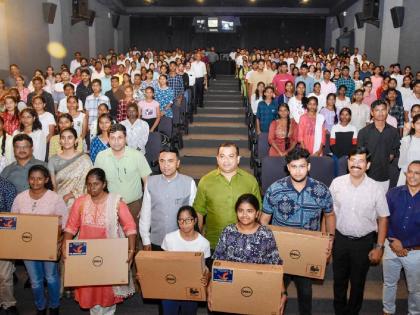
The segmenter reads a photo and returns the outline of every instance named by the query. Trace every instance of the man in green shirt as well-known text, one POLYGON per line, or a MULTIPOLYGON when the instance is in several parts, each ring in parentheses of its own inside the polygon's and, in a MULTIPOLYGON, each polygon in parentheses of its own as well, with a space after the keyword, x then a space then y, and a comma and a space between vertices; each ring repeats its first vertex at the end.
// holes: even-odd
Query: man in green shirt
POLYGON ((206 237, 210 242, 212 250, 216 247, 222 230, 228 225, 237 222, 234 206, 237 200, 242 194, 251 193, 255 195, 261 204, 261 196, 260 189, 255 177, 238 167, 240 159, 239 152, 239 148, 233 143, 224 143, 218 148, 217 159, 218 168, 210 172, 201 178, 194 203, 194 207, 197 212, 199 229, 203 234, 204 216, 206 216, 206 224, 205 233, 206 237))
POLYGON ((139 151, 126 146, 126 130, 124 126, 120 124, 114 124, 111 128, 109 138, 109 142, 110 148, 99 153, 95 161, 95 166, 104 170, 106 174, 109 192, 120 194, 124 202, 127 204, 134 219, 137 225, 141 207, 141 199, 143 194, 142 189, 142 179, 144 184, 146 184, 147 178, 151 173, 150 167, 143 154, 139 151))

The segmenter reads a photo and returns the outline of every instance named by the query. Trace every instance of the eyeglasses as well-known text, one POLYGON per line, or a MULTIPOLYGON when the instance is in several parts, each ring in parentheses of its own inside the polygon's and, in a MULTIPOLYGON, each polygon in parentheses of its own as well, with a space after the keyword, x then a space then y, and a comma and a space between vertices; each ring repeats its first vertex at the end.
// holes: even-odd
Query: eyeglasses
POLYGON ((195 219, 193 218, 188 218, 184 219, 179 219, 177 220, 179 224, 189 224, 193 223, 195 219))

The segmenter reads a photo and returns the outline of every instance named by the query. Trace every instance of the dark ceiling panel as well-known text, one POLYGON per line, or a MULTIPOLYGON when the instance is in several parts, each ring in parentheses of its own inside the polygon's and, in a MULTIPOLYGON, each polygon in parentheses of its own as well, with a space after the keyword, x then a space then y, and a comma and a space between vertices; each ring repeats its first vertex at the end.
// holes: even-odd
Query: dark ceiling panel
POLYGON ((324 8, 329 8, 335 6, 337 2, 341 2, 341 0, 309 0, 305 5, 302 0, 257 0, 253 1, 249 0, 178 0, 121 0, 119 1, 127 7, 146 6, 151 4, 159 6, 256 6, 279 7, 301 7, 324 8))

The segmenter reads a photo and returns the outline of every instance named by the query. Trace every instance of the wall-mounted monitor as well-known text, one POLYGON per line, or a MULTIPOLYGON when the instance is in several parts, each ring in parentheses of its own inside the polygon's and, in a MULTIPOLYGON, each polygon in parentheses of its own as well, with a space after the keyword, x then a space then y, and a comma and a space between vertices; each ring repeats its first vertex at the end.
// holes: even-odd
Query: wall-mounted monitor
POLYGON ((240 22, 239 17, 227 16, 222 16, 218 17, 194 17, 193 24, 196 32, 200 32, 223 33, 236 32, 238 26, 240 26, 240 22))

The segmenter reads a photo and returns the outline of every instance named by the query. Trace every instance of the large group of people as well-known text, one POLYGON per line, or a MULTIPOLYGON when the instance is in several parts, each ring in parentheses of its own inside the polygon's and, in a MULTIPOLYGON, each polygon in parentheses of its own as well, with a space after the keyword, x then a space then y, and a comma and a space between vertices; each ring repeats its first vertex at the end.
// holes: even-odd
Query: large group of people
MULTIPOLYGON (((255 177, 239 167, 240 153, 237 144, 227 142, 215 148, 217 167, 201 178, 197 186, 190 176, 179 173, 180 159, 178 150, 171 146, 164 147, 158 158, 159 174, 154 174, 144 154, 149 133, 157 131, 162 117, 173 118, 173 106, 181 106, 186 101, 200 107, 204 105, 203 94, 215 76, 214 64, 218 59, 214 49, 192 51, 140 51, 135 47, 126 54, 117 54, 112 50, 89 60, 77 52, 69 67, 64 64, 57 74, 51 66, 44 72, 37 69, 29 82, 16 64, 10 65, 10 76, 0 82, 0 211, 46 215, 59 215, 64 240, 85 239, 129 238, 127 261, 131 265, 138 250, 159 251, 201 251, 209 264, 201 280, 208 293, 208 308, 212 310, 212 291, 210 277, 211 259, 260 264, 282 264, 281 243, 277 245, 268 224, 327 233, 331 242, 328 251, 320 254, 332 259, 334 279, 334 310, 337 315, 359 314, 362 306, 366 278, 370 265, 383 262, 383 314, 394 314, 397 288, 401 269, 405 271, 409 294, 408 307, 410 314, 420 314, 420 101, 420 72, 413 75, 409 66, 401 73, 400 65, 394 64, 387 69, 371 62, 355 48, 351 54, 347 48, 339 53, 302 47, 288 50, 253 50, 239 49, 229 54, 235 64, 240 89, 257 135, 267 135, 270 146, 268 155, 285 158, 289 175, 274 182, 263 195, 255 177), (309 176, 311 156, 347 157, 348 174, 336 177, 330 187, 309 176), (397 187, 390 188, 391 167, 397 163, 400 170, 397 187)), ((66 295, 62 280, 66 249, 63 245, 61 262, 24 261, 32 289, 36 314, 59 314, 61 296, 66 295)), ((133 281, 126 286, 97 286, 76 288, 73 295, 82 309, 90 309, 90 314, 115 314, 117 305, 136 292, 133 281)), ((287 288, 292 281, 297 288, 299 315, 312 314, 312 279, 285 273, 279 313, 287 312, 287 288)), ((13 288, 14 262, 0 259, 0 304, 8 314, 18 314, 13 288)), ((197 314, 197 302, 163 300, 163 314, 197 314)), ((136 267, 130 268, 130 280, 135 279, 136 267)))

